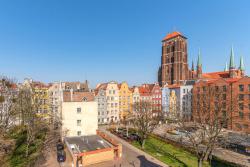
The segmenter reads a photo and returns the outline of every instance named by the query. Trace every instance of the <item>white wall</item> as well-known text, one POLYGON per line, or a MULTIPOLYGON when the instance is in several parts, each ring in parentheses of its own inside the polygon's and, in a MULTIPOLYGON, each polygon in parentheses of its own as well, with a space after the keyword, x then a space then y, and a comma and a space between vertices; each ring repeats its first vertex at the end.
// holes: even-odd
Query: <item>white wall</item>
POLYGON ((73 136, 78 136, 77 132, 81 130, 81 136, 90 135, 95 135, 98 127, 98 117, 97 102, 63 102, 62 105, 62 135, 63 137, 68 136, 66 137, 73 136), (81 120, 81 124, 79 127, 77 124, 77 120, 81 120), (77 108, 81 108, 81 113, 77 113, 77 108))

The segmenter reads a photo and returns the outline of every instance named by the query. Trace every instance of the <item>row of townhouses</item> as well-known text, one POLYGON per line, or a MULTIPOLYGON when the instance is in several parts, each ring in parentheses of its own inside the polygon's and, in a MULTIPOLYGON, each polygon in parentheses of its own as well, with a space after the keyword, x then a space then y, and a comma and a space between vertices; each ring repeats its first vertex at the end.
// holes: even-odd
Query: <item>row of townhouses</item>
POLYGON ((114 81, 106 83, 98 84, 95 90, 95 100, 98 104, 98 124, 105 124, 113 122, 117 122, 126 119, 127 116, 134 113, 138 110, 135 104, 144 101, 149 101, 152 105, 152 111, 156 113, 161 111, 162 106, 161 104, 162 100, 162 96, 161 89, 158 83, 152 84, 144 84, 140 86, 136 86, 130 87, 125 81, 120 84, 114 81))

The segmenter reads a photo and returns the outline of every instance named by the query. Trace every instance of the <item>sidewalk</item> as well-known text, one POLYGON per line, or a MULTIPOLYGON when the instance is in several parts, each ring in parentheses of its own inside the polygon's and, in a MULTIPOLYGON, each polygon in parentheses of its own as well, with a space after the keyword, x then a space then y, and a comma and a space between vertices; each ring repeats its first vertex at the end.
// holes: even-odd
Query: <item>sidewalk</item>
POLYGON ((99 129, 104 132, 105 132, 105 133, 113 138, 119 142, 123 145, 124 145, 135 152, 140 155, 145 156, 145 158, 151 161, 156 164, 157 164, 162 167, 168 167, 168 165, 167 165, 155 158, 139 149, 133 146, 124 140, 114 135, 108 131, 104 129, 99 129))

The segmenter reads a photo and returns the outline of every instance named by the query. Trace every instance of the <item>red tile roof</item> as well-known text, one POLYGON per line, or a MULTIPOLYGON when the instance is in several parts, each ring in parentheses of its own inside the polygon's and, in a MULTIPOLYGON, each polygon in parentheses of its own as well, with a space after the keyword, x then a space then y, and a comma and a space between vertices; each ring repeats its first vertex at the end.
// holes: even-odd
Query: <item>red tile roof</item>
POLYGON ((148 85, 147 84, 143 84, 143 85, 139 87, 139 91, 140 95, 145 96, 150 96, 150 90, 148 85))
POLYGON ((221 79, 228 83, 232 83, 236 82, 242 78, 219 78, 217 79, 210 79, 206 81, 204 81, 208 84, 212 84, 221 79))
POLYGON ((229 78, 225 80, 227 81, 225 82, 231 83, 236 82, 242 78, 229 78))
POLYGON ((49 85, 47 85, 44 83, 38 81, 34 81, 30 84, 34 87, 37 88, 49 88, 49 85))
POLYGON ((216 72, 206 73, 202 74, 202 77, 206 79, 214 79, 225 78, 229 78, 230 76, 228 71, 218 71, 220 72, 216 72))
POLYGON ((66 102, 82 102, 86 101, 84 102, 94 101, 94 96, 92 92, 73 92, 72 96, 72 100, 71 97, 71 92, 69 91, 64 91, 63 94, 63 101, 66 102))
POLYGON ((99 84, 96 89, 97 90, 102 89, 106 90, 108 85, 108 83, 101 83, 103 84, 99 84))
POLYGON ((121 85, 123 84, 119 83, 121 84, 117 84, 119 90, 120 88, 121 90, 121 85))
POLYGON ((168 88, 178 88, 182 85, 176 84, 172 84, 174 85, 167 85, 168 88))
POLYGON ((175 31, 174 32, 167 34, 162 41, 164 41, 178 36, 182 36, 183 35, 179 32, 175 31))
POLYGON ((103 84, 98 84, 95 90, 94 89, 95 96, 98 95, 99 90, 101 89, 106 90, 108 85, 108 83, 101 83, 103 84))

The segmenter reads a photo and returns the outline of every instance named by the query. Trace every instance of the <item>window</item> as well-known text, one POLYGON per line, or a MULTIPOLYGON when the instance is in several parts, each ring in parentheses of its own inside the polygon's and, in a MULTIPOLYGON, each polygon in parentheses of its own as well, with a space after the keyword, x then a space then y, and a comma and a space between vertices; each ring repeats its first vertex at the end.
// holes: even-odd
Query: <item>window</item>
POLYGON ((244 104, 243 103, 239 103, 239 108, 240 110, 244 110, 244 104))
POLYGON ((248 90, 250 93, 250 83, 248 86, 248 90))
POLYGON ((222 103, 223 109, 226 109, 226 102, 224 102, 222 103))
POLYGON ((77 112, 78 114, 81 113, 81 108, 77 108, 77 112))
POLYGON ((248 98, 250 101, 250 95, 249 93, 248 98))
POLYGON ((248 127, 248 124, 243 124, 243 128, 246 129, 248 129, 249 125, 248 127))
POLYGON ((243 112, 239 112, 239 116, 242 120, 244 117, 244 113, 243 112))
POLYGON ((244 90, 244 85, 239 85, 239 91, 243 92, 244 90))
POLYGON ((81 136, 81 131, 77 131, 77 135, 80 136, 81 136))
POLYGON ((218 91, 219 91, 219 87, 217 86, 215 86, 215 90, 218 91))
POLYGON ((244 94, 239 94, 239 100, 242 101, 244 100, 244 94))
POLYGON ((239 123, 235 123, 235 125, 238 129, 242 129, 241 125, 239 123))
POLYGON ((250 104, 248 104, 248 107, 250 111, 250 104))
POLYGON ((223 94, 223 100, 226 100, 227 97, 226 94, 223 94))
POLYGON ((227 87, 225 86, 223 86, 223 91, 226 92, 227 91, 227 87))
POLYGON ((183 89, 183 93, 185 93, 185 89, 183 89))
POLYGON ((77 126, 81 126, 81 120, 77 120, 77 126))
POLYGON ((248 115, 249 121, 250 119, 250 112, 248 115))

